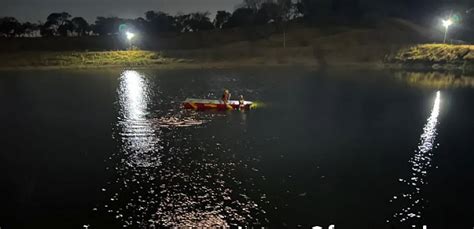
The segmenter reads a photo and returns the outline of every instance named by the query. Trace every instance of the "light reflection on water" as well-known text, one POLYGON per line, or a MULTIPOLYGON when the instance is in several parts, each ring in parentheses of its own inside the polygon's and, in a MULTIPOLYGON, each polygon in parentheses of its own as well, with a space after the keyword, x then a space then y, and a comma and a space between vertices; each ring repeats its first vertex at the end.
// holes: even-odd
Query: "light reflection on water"
POLYGON ((474 88, 474 76, 468 76, 458 75, 453 73, 433 72, 398 72, 395 74, 397 79, 402 80, 413 86, 432 88, 438 89, 449 88, 474 88))
POLYGON ((222 157, 231 154, 231 150, 216 139, 209 139, 205 141, 196 141, 192 130, 203 127, 214 118, 223 116, 222 115, 184 111, 178 107, 168 111, 152 110, 151 106, 157 101, 155 96, 161 96, 156 88, 152 89, 148 77, 136 71, 125 71, 120 78, 120 85, 118 90, 119 112, 117 130, 119 150, 109 161, 117 177, 109 186, 102 188, 109 200, 101 206, 100 210, 112 214, 124 227, 143 228, 166 227, 227 227, 231 225, 261 224, 258 217, 262 211, 257 203, 247 196, 240 186, 244 182, 235 178, 235 169, 245 166, 242 161, 232 161, 222 157))
POLYGON ((426 183, 426 178, 429 170, 432 166, 433 149, 435 148, 435 142, 437 134, 437 126, 441 100, 439 91, 437 91, 433 107, 430 115, 423 129, 423 133, 420 137, 420 142, 414 155, 409 161, 411 165, 411 176, 406 179, 399 179, 400 182, 406 185, 407 191, 399 195, 394 196, 390 201, 395 204, 399 204, 401 207, 393 216, 393 221, 415 225, 421 219, 425 201, 422 197, 422 188, 426 183))
POLYGON ((121 117, 118 125, 121 127, 121 137, 123 145, 123 152, 128 158, 126 162, 128 166, 148 167, 157 166, 159 163, 159 157, 158 152, 160 148, 158 145, 159 140, 157 131, 152 128, 152 124, 147 118, 148 112, 147 108, 150 98, 150 92, 148 87, 148 83, 146 78, 135 71, 128 70, 123 72, 120 80, 119 93, 119 100, 121 117))

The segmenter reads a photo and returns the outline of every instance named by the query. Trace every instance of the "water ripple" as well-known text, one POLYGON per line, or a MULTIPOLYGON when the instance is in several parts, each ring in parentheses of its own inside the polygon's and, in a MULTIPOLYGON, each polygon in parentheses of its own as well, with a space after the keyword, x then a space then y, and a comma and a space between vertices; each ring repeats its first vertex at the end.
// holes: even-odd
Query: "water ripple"
POLYGON ((244 167, 243 162, 232 158, 232 150, 214 138, 199 141, 194 131, 220 115, 180 110, 156 111, 150 112, 150 105, 157 99, 152 97, 147 78, 135 71, 125 71, 120 79, 119 98, 119 114, 116 132, 119 149, 110 159, 110 169, 115 174, 113 180, 102 189, 108 201, 96 207, 96 211, 110 213, 123 227, 142 228, 180 227, 228 227, 232 225, 262 225, 263 212, 260 208, 260 204, 248 197, 242 185, 245 181, 237 180, 236 169, 244 167))

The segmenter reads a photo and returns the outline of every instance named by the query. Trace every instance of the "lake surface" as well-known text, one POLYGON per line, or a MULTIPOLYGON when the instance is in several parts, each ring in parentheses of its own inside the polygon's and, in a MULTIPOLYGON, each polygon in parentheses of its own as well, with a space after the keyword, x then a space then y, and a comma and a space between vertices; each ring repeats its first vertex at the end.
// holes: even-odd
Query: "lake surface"
POLYGON ((5 71, 0 73, 0 145, 0 228, 145 228, 179 226, 248 226, 278 228, 287 228, 337 225, 336 228, 420 228, 425 224, 430 228, 472 228, 474 224, 474 157, 472 144, 474 133, 474 81, 470 78, 455 76, 440 77, 422 73, 397 73, 369 70, 332 70, 322 71, 300 68, 245 68, 241 69, 171 70, 146 69, 136 70, 118 70, 5 71), (226 87, 234 98, 242 94, 248 100, 257 101, 258 108, 250 111, 200 112, 183 110, 179 104, 188 97, 201 98, 218 98, 226 87))

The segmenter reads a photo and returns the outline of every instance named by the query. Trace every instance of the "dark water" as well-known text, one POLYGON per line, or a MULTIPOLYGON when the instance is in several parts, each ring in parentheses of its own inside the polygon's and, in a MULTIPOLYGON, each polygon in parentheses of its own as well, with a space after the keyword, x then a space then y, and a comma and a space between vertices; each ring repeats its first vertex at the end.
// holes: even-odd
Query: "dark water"
POLYGON ((324 71, 297 68, 249 69, 223 70, 102 70, 1 72, 0 83, 0 147, 0 228, 145 228, 179 226, 245 226, 287 228, 337 225, 336 228, 411 228, 426 225, 430 228, 472 228, 474 224, 474 157, 472 143, 474 131, 473 79, 448 75, 444 78, 426 74, 404 74, 376 71, 350 70, 324 71), (181 110, 180 104, 186 97, 217 98, 225 87, 236 96, 242 94, 249 100, 259 101, 259 109, 245 112, 198 112, 181 110))

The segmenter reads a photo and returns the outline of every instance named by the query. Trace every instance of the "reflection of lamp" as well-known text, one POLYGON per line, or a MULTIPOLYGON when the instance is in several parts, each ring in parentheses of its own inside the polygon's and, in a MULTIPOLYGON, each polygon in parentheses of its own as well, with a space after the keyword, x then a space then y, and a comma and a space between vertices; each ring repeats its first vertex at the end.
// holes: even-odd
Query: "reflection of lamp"
POLYGON ((443 43, 446 43, 447 35, 449 27, 450 26, 453 24, 453 20, 452 22, 451 18, 444 20, 442 20, 442 24, 444 28, 445 26, 445 33, 443 43))
POLYGON ((123 72, 120 79, 119 94, 120 116, 119 118, 120 134, 122 142, 121 149, 126 158, 125 162, 128 166, 137 167, 153 167, 158 165, 160 157, 157 153, 160 148, 156 145, 159 141, 158 131, 154 131, 151 121, 147 118, 148 110, 148 105, 150 101, 149 86, 147 79, 143 75, 136 71, 128 70, 123 72))
POLYGON ((132 46, 132 40, 135 36, 135 34, 131 32, 127 31, 126 33, 126 37, 129 42, 130 50, 132 46))
POLYGON ((127 70, 122 73, 120 88, 121 105, 123 105, 124 116, 125 119, 136 120, 144 120, 147 113, 148 99, 149 101, 148 87, 146 79, 139 73, 136 71, 131 70, 127 70))
POLYGON ((419 139, 419 144, 413 156, 409 161, 411 165, 411 174, 409 178, 405 179, 399 179, 399 181, 405 183, 407 186, 408 190, 404 190, 403 194, 399 196, 394 196, 390 202, 397 201, 399 200, 403 207, 392 216, 401 222, 410 220, 414 220, 421 217, 421 209, 423 209, 425 201, 422 200, 423 193, 419 190, 426 184, 426 178, 430 168, 434 165, 432 163, 434 151, 433 151, 436 147, 437 127, 441 104, 441 95, 440 91, 437 91, 432 110, 430 115, 423 129, 423 132, 419 139))

